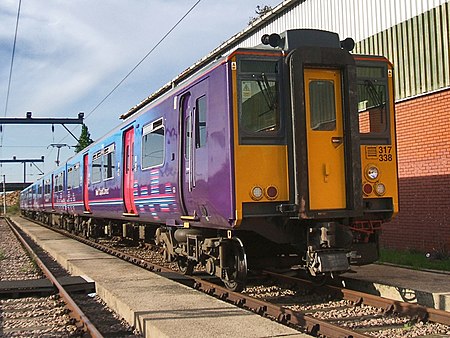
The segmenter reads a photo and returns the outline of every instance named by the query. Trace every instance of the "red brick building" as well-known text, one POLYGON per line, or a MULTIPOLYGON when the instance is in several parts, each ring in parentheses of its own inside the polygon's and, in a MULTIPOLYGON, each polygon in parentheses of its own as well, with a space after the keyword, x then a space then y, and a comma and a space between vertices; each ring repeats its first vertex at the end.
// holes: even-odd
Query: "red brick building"
POLYGON ((424 251, 438 250, 448 252, 450 248, 450 88, 399 102, 396 106, 399 176, 400 212, 397 218, 392 222, 385 225, 381 243, 386 247, 424 251))
MULTIPOLYGON (((394 67, 398 152, 400 213, 392 222, 385 224, 381 242, 384 247, 422 251, 450 252, 450 54, 450 3, 446 1, 435 2, 436 6, 358 42, 356 48, 356 53, 384 55, 393 63, 394 67)), ((394 1, 403 4, 399 9, 407 9, 412 3, 405 1, 394 1)), ((426 2, 418 1, 414 5, 425 7, 426 2)))

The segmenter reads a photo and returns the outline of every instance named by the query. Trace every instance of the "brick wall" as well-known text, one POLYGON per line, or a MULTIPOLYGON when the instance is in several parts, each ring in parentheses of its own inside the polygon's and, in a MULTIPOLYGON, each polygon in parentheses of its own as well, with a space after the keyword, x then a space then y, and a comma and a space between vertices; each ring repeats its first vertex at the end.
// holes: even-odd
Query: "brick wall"
POLYGON ((414 249, 422 251, 439 250, 445 250, 450 251, 450 89, 440 92, 401 102, 396 105, 399 176, 400 212, 396 219, 389 223, 385 224, 382 236, 382 245, 386 247, 404 249, 414 249))

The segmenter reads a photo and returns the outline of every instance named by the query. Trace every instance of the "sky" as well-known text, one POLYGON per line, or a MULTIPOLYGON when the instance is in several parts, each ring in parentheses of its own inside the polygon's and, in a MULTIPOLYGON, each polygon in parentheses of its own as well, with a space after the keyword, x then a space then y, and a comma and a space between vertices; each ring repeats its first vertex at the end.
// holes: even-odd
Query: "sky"
MULTIPOLYGON (((9 96, 7 101, 8 86, 19 0, 1 0, 0 8, 0 117, 25 117, 27 112, 32 112, 32 117, 67 118, 76 118, 80 111, 90 116, 84 119, 93 140, 98 139, 120 123, 119 116, 161 87, 222 43, 246 27, 250 19, 258 16, 255 12, 257 6, 270 5, 273 9, 282 0, 202 0, 180 24, 104 103, 93 110, 130 71, 189 10, 198 0, 95 0, 79 0, 75 1, 53 0, 37 1, 23 0, 21 5, 9 96)), ((44 155, 44 163, 26 164, 26 182, 32 182, 56 167, 58 149, 50 144, 67 144, 60 148, 59 160, 63 161, 74 155, 74 147, 77 141, 60 125, 9 125, 4 125, 0 133, 0 159, 39 159, 44 155)), ((6 182, 24 182, 24 169, 22 163, 3 163, 0 168, 0 175, 5 175, 6 182)), ((76 136, 80 135, 81 127, 68 126, 76 136)))

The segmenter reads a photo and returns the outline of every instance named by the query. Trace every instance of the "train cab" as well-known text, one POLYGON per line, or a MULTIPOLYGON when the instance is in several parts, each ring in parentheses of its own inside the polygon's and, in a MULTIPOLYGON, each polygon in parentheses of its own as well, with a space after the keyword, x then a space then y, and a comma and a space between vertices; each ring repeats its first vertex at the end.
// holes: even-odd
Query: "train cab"
MULTIPOLYGON (((236 228, 243 231, 240 236, 250 242, 260 235, 276 243, 302 249, 298 252, 312 276, 349 270, 349 263, 360 264, 374 262, 378 257, 378 237, 383 223, 391 219, 398 211, 397 171, 392 76, 392 65, 383 57, 370 57, 351 55, 352 39, 340 40, 336 33, 312 30, 294 30, 263 37, 263 42, 272 47, 249 50, 237 50, 230 58, 230 65, 233 76, 235 163, 236 228)), ((261 258, 265 252, 284 252, 280 247, 272 249, 267 247, 252 254, 261 258)), ((287 249, 283 255, 290 256, 294 251, 287 249)))

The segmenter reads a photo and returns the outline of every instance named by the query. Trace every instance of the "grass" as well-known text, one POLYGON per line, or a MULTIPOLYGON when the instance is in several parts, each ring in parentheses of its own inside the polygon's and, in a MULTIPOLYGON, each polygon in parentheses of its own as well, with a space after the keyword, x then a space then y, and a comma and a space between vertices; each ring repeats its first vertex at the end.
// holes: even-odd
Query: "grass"
POLYGON ((425 253, 409 250, 381 249, 379 262, 388 263, 399 265, 407 266, 416 269, 426 269, 448 271, 450 272, 450 254, 440 254, 432 253, 431 258, 427 258, 425 253))
POLYGON ((11 205, 13 206, 8 206, 6 211, 8 215, 18 215, 20 213, 20 209, 19 205, 11 205))
MULTIPOLYGON (((12 216, 19 215, 20 213, 20 207, 18 203, 17 204, 11 205, 6 207, 6 215, 8 216, 12 216)), ((1 199, 0 201, 0 213, 3 214, 3 207, 1 204, 1 199)))

